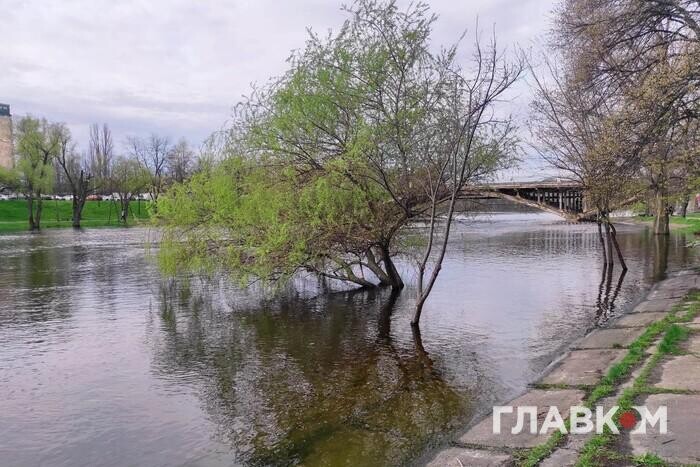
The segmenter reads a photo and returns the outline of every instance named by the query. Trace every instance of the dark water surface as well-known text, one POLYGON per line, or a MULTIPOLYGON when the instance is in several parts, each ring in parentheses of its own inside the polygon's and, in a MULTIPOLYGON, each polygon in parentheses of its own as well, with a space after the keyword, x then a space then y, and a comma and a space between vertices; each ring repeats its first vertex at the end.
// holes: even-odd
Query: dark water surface
POLYGON ((54 231, 0 236, 0 466, 151 466, 288 465, 329 466, 400 465, 413 462, 458 429, 524 390, 574 340, 630 308, 663 272, 698 263, 698 252, 684 248, 686 238, 673 234, 668 245, 638 226, 619 226, 620 242, 631 269, 618 288, 618 269, 609 278, 603 275, 595 226, 567 224, 545 214, 496 214, 459 227, 439 281, 424 312, 421 335, 413 334, 409 325, 413 291, 409 288, 394 298, 387 292, 340 293, 314 298, 313 288, 272 296, 257 290, 239 290, 223 281, 213 285, 200 280, 164 281, 146 255, 147 230, 54 231))

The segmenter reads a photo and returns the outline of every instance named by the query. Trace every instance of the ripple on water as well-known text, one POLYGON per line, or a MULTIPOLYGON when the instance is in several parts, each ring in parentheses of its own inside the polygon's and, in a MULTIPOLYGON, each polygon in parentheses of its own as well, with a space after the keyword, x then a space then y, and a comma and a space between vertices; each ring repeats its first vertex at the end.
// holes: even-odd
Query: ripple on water
POLYGON ((412 283, 393 300, 388 291, 337 294, 315 297, 315 284, 305 280, 296 291, 284 289, 275 295, 256 288, 242 291, 224 280, 163 280, 145 252, 150 232, 142 229, 54 230, 37 234, 0 235, 0 415, 0 466, 49 465, 272 465, 302 463, 306 465, 396 465, 416 457, 449 433, 524 390, 569 343, 632 306, 662 271, 697 262, 696 253, 683 249, 684 239, 673 235, 667 252, 643 229, 623 225, 617 230, 631 270, 620 285, 602 275, 596 226, 561 222, 551 216, 518 213, 480 217, 458 225, 445 266, 424 312, 420 335, 409 327, 415 293, 412 283))

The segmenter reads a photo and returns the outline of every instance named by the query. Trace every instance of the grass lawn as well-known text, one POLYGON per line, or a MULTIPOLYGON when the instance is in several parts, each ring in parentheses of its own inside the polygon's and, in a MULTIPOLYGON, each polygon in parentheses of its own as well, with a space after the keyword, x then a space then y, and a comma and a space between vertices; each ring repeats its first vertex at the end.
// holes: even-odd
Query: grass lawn
MULTIPOLYGON (((118 221, 119 208, 117 202, 107 201, 87 201, 83 211, 81 226, 86 227, 97 227, 116 226, 120 225, 118 221)), ((0 200, 0 232, 28 230, 28 215, 27 204, 25 200, 0 200)), ((71 227, 72 202, 60 200, 44 200, 41 221, 41 228, 52 228, 71 227)), ((149 208, 150 203, 146 201, 132 201, 130 208, 128 223, 133 225, 145 222, 150 218, 149 208)))
MULTIPOLYGON (((691 213, 693 214, 688 214, 686 218, 684 218, 677 216, 671 216, 670 223, 677 228, 689 233, 695 233, 700 234, 700 213, 691 213)), ((637 218, 643 221, 653 222, 654 217, 648 216, 640 216, 637 218)))

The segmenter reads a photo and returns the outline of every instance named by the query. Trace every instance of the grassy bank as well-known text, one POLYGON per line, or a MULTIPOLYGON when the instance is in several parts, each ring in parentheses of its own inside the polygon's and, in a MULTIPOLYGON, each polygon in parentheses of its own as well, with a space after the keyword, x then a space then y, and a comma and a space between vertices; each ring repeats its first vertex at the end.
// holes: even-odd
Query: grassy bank
MULTIPOLYGON (((615 397, 614 405, 621 407, 614 420, 620 431, 622 431, 619 415, 625 411, 630 410, 638 396, 658 392, 658 389, 650 386, 648 380, 652 370, 658 366, 664 357, 681 353, 679 346, 682 341, 688 338, 691 330, 684 325, 700 314, 700 292, 691 292, 684 301, 673 307, 666 317, 647 326, 643 334, 630 344, 623 359, 611 367, 599 383, 589 391, 583 405, 592 408, 605 397, 615 397), (640 372, 632 378, 630 387, 620 391, 620 386, 640 368, 640 372), (655 353, 646 353, 654 344, 657 348, 655 353)), ((595 435, 584 444, 576 464, 579 467, 602 467, 608 465, 667 465, 652 453, 636 458, 618 452, 615 443, 620 436, 614 434, 606 427, 603 433, 595 435)), ((560 447, 567 436, 556 430, 545 443, 520 453, 518 467, 534 467, 560 447)), ((567 430, 571 426, 567 418, 567 430)))
MULTIPOLYGON (((700 213, 694 213, 692 214, 688 214, 686 218, 684 218, 677 216, 671 216, 670 221, 671 227, 688 233, 700 234, 700 213)), ((650 216, 638 216, 633 219, 646 223, 653 223, 654 218, 650 216)))
MULTIPOLYGON (((87 201, 83 211, 83 219, 81 223, 83 227, 103 227, 120 225, 118 221, 119 210, 118 203, 110 201, 87 201)), ((28 229, 28 216, 27 203, 23 200, 0 201, 0 232, 20 231, 28 229)), ((41 223, 41 228, 56 228, 71 227, 72 202, 60 200, 44 200, 41 223)), ((148 220, 150 216, 149 211, 150 203, 145 201, 138 202, 134 201, 130 207, 128 223, 132 225, 142 223, 148 220)))

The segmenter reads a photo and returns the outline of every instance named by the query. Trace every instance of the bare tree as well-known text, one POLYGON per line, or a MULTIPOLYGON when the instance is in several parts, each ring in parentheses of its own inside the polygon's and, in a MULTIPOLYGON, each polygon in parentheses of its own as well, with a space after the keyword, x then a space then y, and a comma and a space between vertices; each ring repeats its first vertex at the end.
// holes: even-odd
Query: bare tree
POLYGON ((80 229, 83 209, 88 196, 93 191, 92 182, 92 177, 89 170, 87 161, 76 151, 76 145, 72 139, 71 133, 65 125, 61 125, 59 131, 59 140, 60 148, 56 157, 56 162, 60 168, 71 191, 72 197, 72 226, 80 229))
POLYGON ((592 86, 573 73, 571 62, 543 58, 545 72, 541 74, 532 70, 535 84, 535 98, 532 103, 530 127, 536 142, 533 147, 549 165, 583 186, 586 210, 592 208, 598 223, 600 240, 603 247, 605 265, 612 264, 614 247, 624 271, 626 265, 616 237, 616 231, 609 214, 616 208, 638 199, 643 191, 638 176, 641 160, 640 149, 629 141, 630 130, 627 115, 621 108, 621 100, 607 89, 592 86))
POLYGON ((655 219, 655 234, 668 234, 668 219, 674 186, 672 173, 678 162, 673 142, 678 133, 677 127, 683 120, 697 119, 699 106, 700 66, 697 56, 700 45, 700 8, 696 0, 567 0, 562 3, 558 11, 554 36, 557 47, 575 58, 574 74, 584 77, 591 87, 624 97, 628 113, 628 128, 634 137, 630 141, 642 157, 641 169, 648 183, 655 219))
POLYGON ((150 182, 150 175, 147 169, 135 158, 120 157, 116 159, 111 172, 110 183, 118 197, 120 211, 119 220, 126 225, 129 213, 130 203, 150 182))
POLYGON ((182 138, 169 151, 167 157, 167 169, 169 173, 169 177, 175 182, 180 183, 184 182, 189 176, 193 170, 195 165, 195 154, 186 139, 182 138))
POLYGON ((467 75, 452 64, 454 54, 450 53, 438 60, 448 68, 434 90, 440 95, 432 137, 432 148, 426 148, 426 156, 430 159, 421 178, 429 203, 429 227, 427 244, 418 265, 418 292, 412 325, 418 326, 425 303, 437 280, 446 254, 457 201, 467 188, 492 176, 512 161, 516 145, 514 130, 509 118, 498 118, 495 109, 495 105, 520 76, 523 70, 523 63, 519 58, 511 62, 498 51, 495 34, 487 48, 482 48, 477 35, 475 43, 475 55, 472 75, 467 75), (426 281, 427 266, 431 265, 431 272, 426 281))
POLYGON ((170 144, 168 138, 159 136, 155 134, 151 134, 148 138, 130 137, 127 138, 127 149, 131 157, 139 161, 144 168, 150 173, 150 182, 146 187, 155 206, 161 193, 164 191, 166 183, 166 171, 170 149, 170 144))
POLYGON ((90 127, 90 131, 88 147, 88 153, 89 171, 96 180, 100 190, 104 193, 108 193, 110 189, 107 182, 109 181, 114 157, 114 146, 111 131, 106 123, 101 126, 93 123, 90 127))

